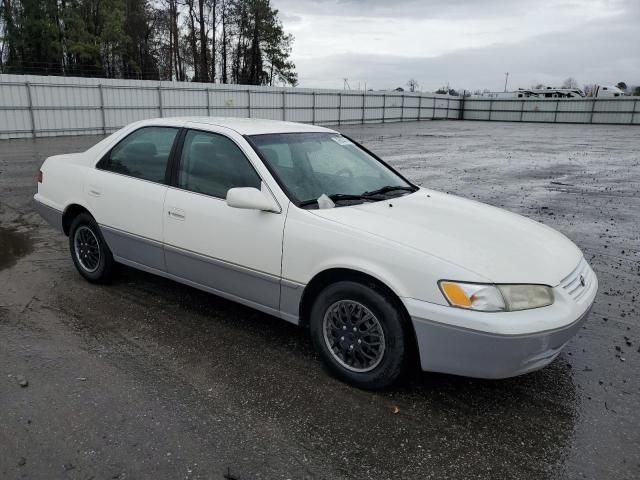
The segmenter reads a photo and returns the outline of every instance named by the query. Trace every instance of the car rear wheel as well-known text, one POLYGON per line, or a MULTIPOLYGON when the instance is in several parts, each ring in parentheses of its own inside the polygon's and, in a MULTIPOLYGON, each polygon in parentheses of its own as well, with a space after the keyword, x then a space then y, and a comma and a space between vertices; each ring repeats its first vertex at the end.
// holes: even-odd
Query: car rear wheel
POLYGON ((408 334, 402 314, 387 296, 376 290, 360 283, 349 281, 341 281, 327 287, 318 295, 311 309, 310 324, 311 335, 315 346, 329 370, 339 378, 358 387, 368 389, 381 389, 389 386, 395 382, 401 374, 408 354, 408 334))
POLYGON ((98 226, 94 219, 89 214, 83 213, 77 216, 73 221, 70 228, 69 239, 69 245, 71 254, 74 264, 81 275, 90 282, 101 283, 107 282, 111 279, 114 261, 112 254, 103 238, 98 226))

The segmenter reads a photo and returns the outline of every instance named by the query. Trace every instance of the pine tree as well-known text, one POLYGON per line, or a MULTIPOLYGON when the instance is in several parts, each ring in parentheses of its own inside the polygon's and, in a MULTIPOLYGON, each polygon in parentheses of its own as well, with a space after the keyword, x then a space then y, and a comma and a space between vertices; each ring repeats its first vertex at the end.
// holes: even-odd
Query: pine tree
POLYGON ((294 85, 298 82, 295 67, 290 58, 293 37, 286 33, 270 0, 0 0, 0 72, 121 78, 191 80, 204 82, 217 81, 261 85, 280 83, 294 85))

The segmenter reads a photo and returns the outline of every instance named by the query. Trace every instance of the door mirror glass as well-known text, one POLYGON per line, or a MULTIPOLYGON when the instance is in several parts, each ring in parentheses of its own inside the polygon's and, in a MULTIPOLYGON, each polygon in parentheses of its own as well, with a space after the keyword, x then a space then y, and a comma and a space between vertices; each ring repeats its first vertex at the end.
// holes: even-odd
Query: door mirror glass
POLYGON ((279 213, 280 211, 279 207, 270 195, 252 187, 230 188, 227 193, 226 202, 230 207, 255 210, 275 212, 279 213))

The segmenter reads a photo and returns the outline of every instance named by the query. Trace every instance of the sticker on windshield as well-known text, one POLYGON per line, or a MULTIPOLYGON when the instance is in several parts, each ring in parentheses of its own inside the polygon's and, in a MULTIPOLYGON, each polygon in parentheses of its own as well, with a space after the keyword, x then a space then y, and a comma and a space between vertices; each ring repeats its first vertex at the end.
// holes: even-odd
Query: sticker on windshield
POLYGON ((330 138, 332 139, 332 140, 340 145, 352 145, 352 142, 347 139, 347 138, 340 136, 335 136, 330 138))

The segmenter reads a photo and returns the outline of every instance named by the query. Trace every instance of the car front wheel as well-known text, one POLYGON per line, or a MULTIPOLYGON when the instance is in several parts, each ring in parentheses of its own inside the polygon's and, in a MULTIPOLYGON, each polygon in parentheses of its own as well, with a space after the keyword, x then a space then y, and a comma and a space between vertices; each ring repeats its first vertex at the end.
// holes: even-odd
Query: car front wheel
POLYGON ((343 281, 331 285, 323 290, 316 299, 311 310, 310 328, 313 341, 325 364, 337 377, 360 388, 371 389, 381 389, 389 386, 395 382, 401 374, 408 354, 408 334, 402 314, 389 298, 381 292, 357 282, 343 281))
POLYGON ((71 225, 69 236, 69 245, 72 258, 75 265, 80 274, 90 282, 101 283, 108 282, 111 278, 114 263, 112 255, 103 237, 95 220, 89 214, 83 213, 75 218, 71 225))

